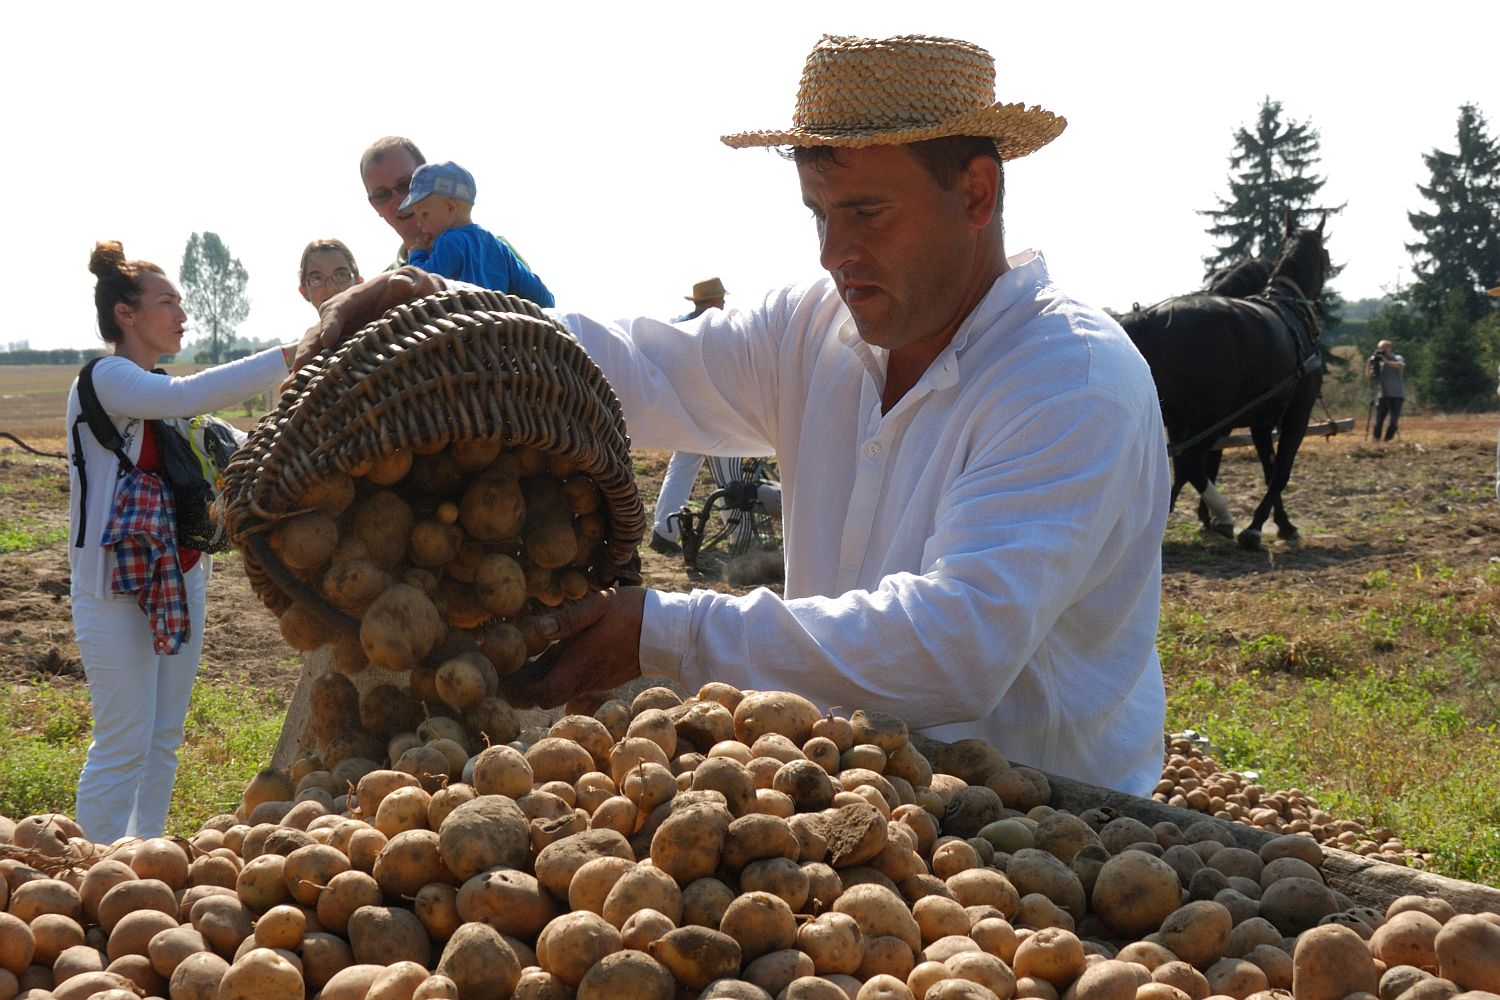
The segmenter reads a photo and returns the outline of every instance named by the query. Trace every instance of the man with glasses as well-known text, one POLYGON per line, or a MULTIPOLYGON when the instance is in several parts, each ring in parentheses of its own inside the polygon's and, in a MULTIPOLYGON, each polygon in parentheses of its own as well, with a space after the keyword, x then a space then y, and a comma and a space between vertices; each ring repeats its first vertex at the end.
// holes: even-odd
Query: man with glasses
MULTIPOLYGON (((402 240, 395 261, 385 269, 391 271, 406 264, 410 250, 421 243, 423 239, 418 221, 411 212, 401 212, 400 206, 410 191, 412 174, 427 161, 413 141, 402 136, 387 136, 374 141, 363 153, 360 162, 360 170, 368 200, 377 213, 397 234, 402 240)), ((528 261, 503 237, 496 232, 495 237, 509 249, 521 263, 529 267, 528 261)))

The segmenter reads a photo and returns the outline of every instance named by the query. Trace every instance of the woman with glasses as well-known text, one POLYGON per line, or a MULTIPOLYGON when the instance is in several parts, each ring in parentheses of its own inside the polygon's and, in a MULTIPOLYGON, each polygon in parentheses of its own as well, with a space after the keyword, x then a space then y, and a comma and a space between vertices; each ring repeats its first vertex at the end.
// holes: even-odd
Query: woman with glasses
POLYGON ((302 254, 299 278, 299 289, 303 297, 318 309, 331 297, 354 284, 362 283, 357 264, 349 248, 338 239, 320 239, 309 242, 302 254))

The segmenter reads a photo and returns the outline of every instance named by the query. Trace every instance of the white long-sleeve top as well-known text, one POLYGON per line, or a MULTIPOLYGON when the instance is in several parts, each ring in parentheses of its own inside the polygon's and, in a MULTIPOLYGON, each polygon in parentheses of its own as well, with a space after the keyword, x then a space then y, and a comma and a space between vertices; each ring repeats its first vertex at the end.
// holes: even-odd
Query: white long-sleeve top
POLYGON ((1040 254, 1019 254, 915 386, 886 415, 880 409, 887 352, 863 343, 829 278, 771 293, 756 309, 712 312, 681 328, 651 318, 605 324, 575 314, 561 317, 601 367, 619 396, 634 445, 702 452, 777 455, 781 477, 786 560, 785 600, 764 589, 739 597, 703 590, 648 595, 639 652, 644 673, 695 685, 718 679, 744 688, 794 690, 826 709, 876 708, 900 714, 914 729, 939 740, 981 737, 1018 762, 1133 794, 1149 794, 1161 774, 1165 696, 1155 644, 1170 476, 1157 396, 1146 364, 1114 320, 1063 295, 1051 282, 1040 254))
MULTIPOLYGON (((124 438, 126 454, 133 461, 139 460, 143 420, 192 417, 230 406, 279 385, 288 373, 280 346, 183 377, 156 374, 123 357, 105 356, 93 369, 93 384, 100 403, 124 438)), ((85 421, 78 428, 87 477, 87 535, 78 546, 81 504, 80 476, 74 457, 73 426, 81 411, 76 378, 70 389, 66 413, 70 467, 70 525, 69 544, 72 596, 110 597, 107 560, 100 540, 113 508, 119 469, 118 457, 99 443, 85 421)))

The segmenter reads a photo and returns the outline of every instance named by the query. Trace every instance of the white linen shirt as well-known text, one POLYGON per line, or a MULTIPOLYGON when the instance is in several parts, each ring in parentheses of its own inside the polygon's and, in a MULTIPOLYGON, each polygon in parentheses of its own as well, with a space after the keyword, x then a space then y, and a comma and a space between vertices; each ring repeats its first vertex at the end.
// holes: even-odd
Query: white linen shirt
POLYGON ((740 597, 703 590, 648 595, 639 650, 643 672, 696 686, 713 679, 745 688, 795 690, 825 709, 877 708, 899 714, 913 729, 940 740, 985 738, 1012 760, 1133 794, 1150 794, 1162 769, 1165 696, 1156 649, 1162 541, 1169 494, 1168 461, 1156 393, 1146 364, 1115 321, 1066 297, 1053 286, 1039 253, 1019 254, 914 387, 885 415, 880 411, 887 352, 862 342, 830 278, 772 293, 756 309, 711 312, 681 327, 648 318, 605 325, 575 314, 561 317, 606 374, 619 397, 634 445, 710 453, 777 454, 782 483, 786 566, 785 600, 765 588, 740 597))
MULTIPOLYGON (((181 378, 156 374, 123 357, 107 356, 99 361, 92 374, 96 397, 124 438, 126 455, 134 462, 140 457, 142 420, 193 417, 242 402, 279 384, 288 374, 281 348, 276 347, 181 378)), ((70 524, 69 545, 72 596, 110 597, 108 570, 111 564, 99 542, 112 513, 119 476, 119 457, 99 443, 85 421, 78 427, 88 486, 87 537, 77 546, 80 517, 80 474, 74 459, 73 426, 81 411, 76 378, 69 392, 66 414, 70 468, 70 524)))

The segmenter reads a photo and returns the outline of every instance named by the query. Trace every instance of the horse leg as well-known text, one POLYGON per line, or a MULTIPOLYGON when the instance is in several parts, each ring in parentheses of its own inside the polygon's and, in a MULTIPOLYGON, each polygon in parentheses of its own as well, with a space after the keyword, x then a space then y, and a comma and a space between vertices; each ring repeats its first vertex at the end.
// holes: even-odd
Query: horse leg
MULTIPOLYGON (((1248 526, 1239 536, 1240 547, 1250 549, 1259 548, 1262 526, 1273 509, 1280 505, 1282 493, 1288 483, 1297 452, 1305 436, 1308 418, 1311 413, 1321 382, 1321 372, 1316 377, 1306 380, 1283 415, 1279 427, 1280 439, 1275 451, 1273 474, 1265 496, 1257 507, 1248 526)), ((1277 521, 1279 536, 1288 541, 1296 538, 1298 529, 1282 511, 1282 520, 1277 521)))
POLYGON ((1222 459, 1222 451, 1212 449, 1205 458, 1206 476, 1209 489, 1214 491, 1217 503, 1211 507, 1208 498, 1200 494, 1200 498, 1197 509, 1198 520, 1205 529, 1215 530, 1215 518, 1221 523, 1230 520, 1232 529, 1232 521, 1227 509, 1227 503, 1215 487, 1222 459))
POLYGON ((1200 505, 1208 516, 1199 515, 1206 529, 1228 538, 1234 538, 1232 517, 1227 502, 1210 479, 1209 470, 1215 465, 1208 445, 1199 445, 1182 456, 1184 466, 1189 472, 1189 480, 1200 495, 1200 505))
MULTIPOLYGON (((1272 486, 1276 470, 1276 447, 1272 436, 1274 428, 1268 424, 1251 428, 1251 433, 1258 457, 1262 466, 1264 482, 1268 489, 1272 486)), ((1272 519, 1277 525, 1279 538, 1289 540, 1295 539, 1298 531, 1286 515, 1280 491, 1277 491, 1271 514, 1272 519)))

